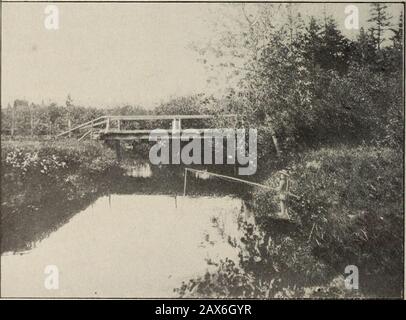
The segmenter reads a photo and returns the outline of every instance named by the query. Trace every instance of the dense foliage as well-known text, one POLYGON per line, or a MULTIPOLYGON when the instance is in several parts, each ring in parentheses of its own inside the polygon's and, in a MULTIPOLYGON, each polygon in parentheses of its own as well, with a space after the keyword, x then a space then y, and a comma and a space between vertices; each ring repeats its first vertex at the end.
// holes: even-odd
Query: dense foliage
POLYGON ((357 38, 352 40, 344 36, 333 19, 326 15, 322 21, 312 17, 306 23, 292 5, 276 5, 242 6, 242 16, 233 17, 217 41, 198 49, 204 63, 234 79, 228 95, 216 102, 222 110, 240 114, 243 125, 259 129, 259 181, 274 187, 278 185, 277 169, 288 168, 295 197, 289 197, 289 208, 292 221, 288 223, 274 219, 279 210, 279 198, 277 192, 259 189, 252 193, 251 207, 256 217, 256 225, 241 225, 246 235, 239 244, 241 255, 238 263, 228 260, 219 262, 217 271, 183 284, 178 293, 184 296, 263 297, 358 296, 358 292, 343 289, 345 266, 353 264, 359 266, 361 294, 369 296, 400 296, 402 291, 403 265, 403 159, 404 141, 402 13, 398 24, 390 28, 390 17, 385 13, 386 5, 376 4, 371 7, 368 32, 361 28, 357 38), (276 14, 283 14, 285 18, 281 24, 274 23, 276 14))
MULTIPOLYGON (((276 214, 279 204, 278 194, 259 188, 254 191, 251 207, 256 216, 256 225, 241 222, 245 235, 240 241, 231 241, 240 251, 239 264, 229 260, 219 262, 217 271, 183 285, 178 292, 182 295, 193 296, 252 297, 294 297, 332 295, 337 297, 350 296, 356 297, 359 293, 345 290, 343 276, 346 265, 357 265, 360 273, 360 289, 364 295, 372 297, 398 296, 402 289, 403 267, 403 195, 399 191, 403 189, 403 175, 402 155, 390 149, 354 147, 327 148, 303 154, 290 163, 293 184, 292 192, 300 198, 291 197, 289 208, 294 223, 278 220, 276 214)), ((278 182, 277 174, 263 182, 273 188, 278 182)))
POLYGON ((267 155, 323 145, 338 143, 356 144, 361 142, 390 144, 402 148, 403 110, 402 78, 403 60, 403 51, 400 38, 403 28, 403 23, 400 15, 399 25, 381 30, 378 41, 374 32, 379 24, 387 25, 388 17, 381 15, 374 19, 376 7, 372 8, 371 28, 367 31, 361 28, 355 40, 347 38, 340 30, 335 20, 327 15, 323 20, 312 17, 305 22, 293 5, 264 5, 242 6, 243 14, 232 18, 225 27, 220 28, 218 42, 212 41, 198 50, 205 64, 217 71, 219 77, 225 73, 236 80, 230 82, 229 93, 217 102, 223 110, 239 114, 246 125, 260 129, 270 143, 261 145, 261 150, 267 150, 267 155), (273 19, 282 14, 285 19, 273 19), (274 21, 284 21, 278 24, 274 21))

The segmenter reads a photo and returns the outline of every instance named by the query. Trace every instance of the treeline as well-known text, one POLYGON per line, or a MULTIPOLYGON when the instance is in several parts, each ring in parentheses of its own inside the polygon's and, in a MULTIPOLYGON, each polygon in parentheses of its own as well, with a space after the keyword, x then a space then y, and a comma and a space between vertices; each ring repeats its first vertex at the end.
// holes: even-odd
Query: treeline
POLYGON ((291 150, 339 143, 354 144, 365 143, 382 144, 397 147, 403 147, 403 13, 400 12, 397 24, 391 26, 386 4, 372 4, 370 10, 369 29, 361 28, 355 40, 350 39, 341 32, 336 21, 331 17, 326 16, 321 19, 311 17, 306 23, 294 5, 286 5, 285 22, 275 27, 273 18, 280 10, 265 4, 255 11, 242 8, 243 14, 235 31, 226 30, 217 42, 199 50, 203 62, 212 67, 216 64, 209 62, 211 57, 224 57, 217 65, 225 73, 238 78, 237 85, 229 89, 229 93, 222 102, 223 109, 240 115, 244 124, 259 129, 262 151, 269 155, 270 152, 281 153, 291 150))
POLYGON ((52 136, 69 129, 69 122, 72 127, 104 115, 113 115, 146 114, 149 112, 141 107, 128 105, 120 107, 102 109, 98 108, 90 107, 77 106, 72 103, 69 95, 65 106, 61 106, 56 103, 42 104, 40 105, 23 100, 15 100, 13 105, 3 109, 1 114, 2 134, 16 136, 52 136))
MULTIPOLYGON (((9 105, 1 110, 2 134, 14 136, 53 136, 64 131, 69 129, 69 121, 72 128, 75 126, 104 115, 140 115, 155 114, 160 115, 183 114, 215 114, 217 107, 213 105, 217 100, 212 97, 208 97, 202 93, 197 95, 174 98, 162 103, 152 110, 147 110, 141 106, 127 105, 119 107, 99 108, 78 106, 73 103, 69 94, 64 105, 60 105, 54 102, 47 104, 44 103, 40 104, 31 103, 25 100, 18 99, 14 101, 13 106, 9 105)), ((208 120, 185 120, 184 123, 190 127, 202 128, 211 124, 208 120)), ((141 124, 142 128, 152 128, 168 126, 168 121, 151 121, 141 124)), ((123 122, 123 128, 128 129, 137 129, 140 124, 123 122)))

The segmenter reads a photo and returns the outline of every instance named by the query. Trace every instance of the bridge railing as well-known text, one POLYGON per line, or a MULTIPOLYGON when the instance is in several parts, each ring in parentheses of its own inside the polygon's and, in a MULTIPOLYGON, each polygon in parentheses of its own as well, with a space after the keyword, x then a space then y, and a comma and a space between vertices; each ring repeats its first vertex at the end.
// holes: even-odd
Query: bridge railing
MULTIPOLYGON (((149 121, 172 120, 172 129, 180 131, 181 129, 181 120, 213 119, 217 117, 214 115, 108 115, 99 117, 58 134, 56 137, 59 137, 69 135, 74 132, 85 129, 90 129, 78 139, 81 140, 93 132, 97 127, 100 133, 106 134, 110 132, 119 133, 138 133, 142 132, 145 133, 149 130, 123 130, 120 124, 124 121, 149 121), (115 128, 110 127, 112 122, 116 122, 115 128)), ((221 116, 229 118, 229 117, 236 118, 236 114, 226 114, 221 116)))

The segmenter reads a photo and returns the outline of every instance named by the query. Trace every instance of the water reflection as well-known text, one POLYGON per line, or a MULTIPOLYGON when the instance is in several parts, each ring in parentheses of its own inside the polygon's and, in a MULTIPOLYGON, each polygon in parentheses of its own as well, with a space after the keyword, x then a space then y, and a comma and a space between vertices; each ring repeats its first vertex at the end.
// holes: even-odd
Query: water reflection
POLYGON ((39 241, 47 237, 69 221, 75 214, 85 209, 98 198, 98 194, 88 194, 82 198, 78 197, 75 201, 68 201, 65 194, 58 193, 58 190, 52 194, 54 198, 41 202, 42 207, 28 206, 16 209, 12 209, 5 206, 1 208, 3 216, 1 228, 1 252, 8 254, 18 253, 21 254, 34 248, 39 241))
POLYGON ((37 244, 36 248, 23 255, 4 255, 1 262, 2 282, 2 295, 7 297, 20 296, 45 297, 58 296, 67 297, 71 296, 86 297, 170 297, 175 295, 173 289, 179 287, 181 282, 202 275, 213 267, 206 261, 217 261, 226 257, 238 261, 238 250, 230 244, 230 239, 239 239, 241 235, 238 225, 238 220, 247 218, 241 214, 242 201, 231 197, 175 197, 160 195, 114 195, 99 198, 94 204, 77 214, 66 224, 47 238, 37 244), (60 290, 50 290, 44 288, 44 270, 47 265, 56 265, 60 273, 60 290))
POLYGON ((128 176, 136 178, 147 178, 152 176, 152 171, 150 165, 147 163, 143 163, 139 164, 136 164, 123 167, 125 168, 125 174, 128 176))

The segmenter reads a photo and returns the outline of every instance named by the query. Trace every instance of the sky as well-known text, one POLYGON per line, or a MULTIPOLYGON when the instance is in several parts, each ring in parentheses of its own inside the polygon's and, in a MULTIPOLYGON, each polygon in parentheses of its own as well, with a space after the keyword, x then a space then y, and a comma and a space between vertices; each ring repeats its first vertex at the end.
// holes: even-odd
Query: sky
MULTIPOLYGON (((216 4, 112 3, 87 3, 57 4, 59 11, 59 30, 47 30, 44 25, 45 7, 50 3, 4 3, 2 7, 2 97, 1 101, 3 108, 19 97, 37 103, 53 101, 64 104, 69 93, 75 104, 87 106, 102 107, 128 104, 139 105, 150 108, 171 97, 204 92, 210 92, 220 88, 212 88, 206 81, 210 75, 198 59, 198 54, 189 47, 192 42, 207 42, 213 35, 212 21, 223 17, 217 13, 226 10, 223 5, 216 4)), ((326 4, 325 9, 339 22, 345 19, 344 4, 326 4)), ((324 8, 322 4, 300 4, 301 15, 312 14, 320 14, 324 8)), ((360 25, 366 25, 368 5, 360 5, 360 25)), ((397 18, 401 9, 401 5, 392 5, 388 11, 397 18)), ((344 29, 344 33, 351 37, 353 33, 344 29)))

